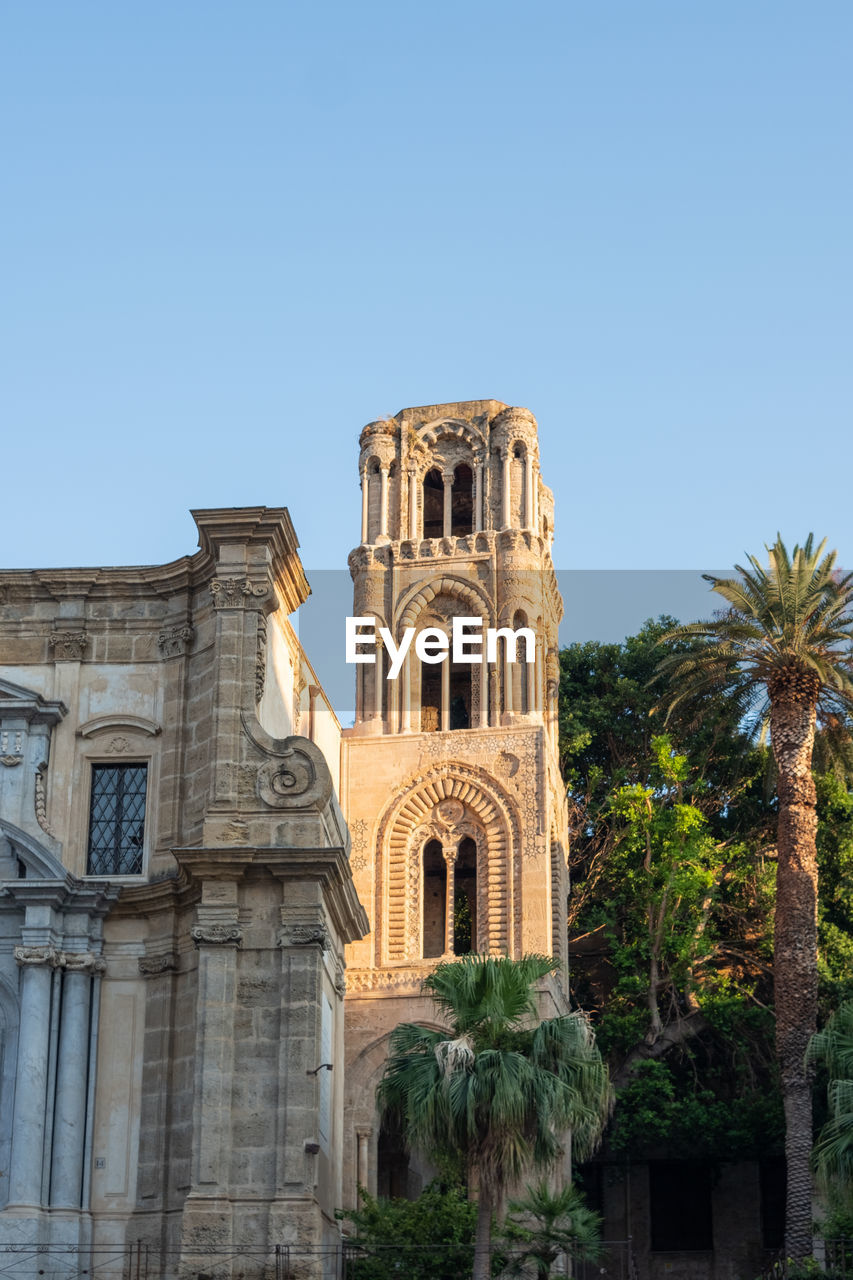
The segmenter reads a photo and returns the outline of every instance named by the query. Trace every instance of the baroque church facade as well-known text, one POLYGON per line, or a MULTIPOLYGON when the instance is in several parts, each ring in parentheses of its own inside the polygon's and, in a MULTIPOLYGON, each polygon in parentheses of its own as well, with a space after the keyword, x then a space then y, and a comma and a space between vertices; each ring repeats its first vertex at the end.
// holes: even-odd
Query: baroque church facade
POLYGON ((287 511, 263 508, 196 511, 200 550, 167 566, 0 572, 0 1243, 64 1278, 85 1251, 103 1276, 127 1276, 134 1248, 136 1274, 171 1278, 272 1276, 275 1249, 303 1250, 298 1274, 331 1280, 338 1266, 336 1208, 355 1205, 358 1187, 415 1194, 429 1169, 408 1165, 396 1135, 383 1132, 373 1102, 392 1027, 402 1020, 434 1021, 419 982, 439 960, 473 952, 555 954, 563 967, 541 990, 543 1013, 566 1011, 566 813, 557 760, 557 633, 561 604, 550 559, 554 500, 540 477, 536 422, 528 411, 486 401, 411 409, 365 428, 361 435, 362 539, 350 558, 356 613, 397 636, 472 618, 505 631, 494 663, 420 662, 411 650, 396 680, 381 645, 357 668, 356 724, 342 732, 290 620, 309 592, 287 511), (521 661, 508 633, 527 630, 534 636, 533 662, 521 661))

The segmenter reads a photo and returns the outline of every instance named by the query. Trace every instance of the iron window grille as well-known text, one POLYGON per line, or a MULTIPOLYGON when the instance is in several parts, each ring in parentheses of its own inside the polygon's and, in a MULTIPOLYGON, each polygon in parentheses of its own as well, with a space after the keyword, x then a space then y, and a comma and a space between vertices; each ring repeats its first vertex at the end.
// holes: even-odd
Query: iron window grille
POLYGON ((94 875, 136 875, 142 872, 144 826, 147 780, 147 764, 93 765, 87 872, 94 875))

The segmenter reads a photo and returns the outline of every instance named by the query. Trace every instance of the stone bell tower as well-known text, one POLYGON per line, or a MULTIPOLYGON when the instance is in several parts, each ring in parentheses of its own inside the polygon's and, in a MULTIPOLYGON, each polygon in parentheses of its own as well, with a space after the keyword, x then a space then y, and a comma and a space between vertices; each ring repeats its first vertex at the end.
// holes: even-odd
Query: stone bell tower
POLYGON ((530 411, 489 400, 412 408, 366 426, 360 435, 361 541, 349 558, 354 587, 353 614, 388 629, 398 646, 407 628, 451 635, 454 618, 476 619, 497 633, 495 661, 420 660, 412 642, 396 678, 391 678, 393 654, 378 642, 356 671, 356 721, 343 740, 341 798, 352 837, 352 866, 357 890, 370 918, 371 934, 347 948, 345 1200, 354 1204, 357 1182, 380 1194, 416 1194, 428 1170, 411 1168, 393 1134, 380 1132, 373 1095, 385 1061, 388 1034, 400 1021, 435 1021, 431 1004, 420 995, 420 982, 438 961, 474 951, 516 957, 529 952, 551 953, 563 966, 542 996, 544 1016, 566 1011, 567 812, 558 763, 557 718, 558 662, 557 629, 563 610, 550 555, 553 532, 553 495, 540 478, 537 423, 530 411))

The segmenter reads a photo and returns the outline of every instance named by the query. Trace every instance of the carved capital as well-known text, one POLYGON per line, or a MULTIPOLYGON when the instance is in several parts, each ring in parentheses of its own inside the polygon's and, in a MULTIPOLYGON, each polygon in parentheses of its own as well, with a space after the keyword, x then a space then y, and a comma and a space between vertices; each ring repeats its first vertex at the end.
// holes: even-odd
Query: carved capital
POLYGON ((330 947, 330 940, 328 932, 325 926, 321 924, 313 925, 285 925, 279 931, 277 940, 279 947, 304 947, 318 945, 324 951, 330 947))
POLYGON ((80 661, 83 655, 83 651, 88 641, 88 637, 84 631, 57 631, 50 634, 48 638, 48 644, 54 650, 54 661, 80 661))
POLYGON ((23 967, 44 965, 54 968, 61 966, 62 956, 57 948, 50 946, 15 946, 14 955, 17 964, 23 967))
POLYGON ((191 930, 191 936, 195 946, 208 945, 240 946, 243 939, 242 929, 235 925, 217 925, 196 925, 191 930))
POLYGON ((163 658, 167 658, 186 654, 194 636, 194 629, 190 624, 168 627, 160 631, 157 641, 159 652, 163 658))
POLYGON ((63 953, 61 959, 62 967, 69 972, 78 972, 86 974, 102 974, 106 969, 106 961, 100 956, 87 951, 82 953, 63 953))
POLYGON ((249 579, 229 578, 231 579, 213 579, 209 585, 215 610, 260 607, 259 600, 268 594, 270 585, 266 582, 253 582, 249 579))
POLYGON ((138 962, 139 973, 147 977, 154 977, 177 970, 178 966, 177 955, 170 951, 156 955, 140 956, 138 962))

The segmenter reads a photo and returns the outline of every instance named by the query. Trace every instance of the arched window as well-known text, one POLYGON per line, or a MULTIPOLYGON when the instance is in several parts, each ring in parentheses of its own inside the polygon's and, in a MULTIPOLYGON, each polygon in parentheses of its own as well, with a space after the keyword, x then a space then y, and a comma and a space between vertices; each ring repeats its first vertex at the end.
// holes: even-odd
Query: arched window
POLYGON ((451 531, 453 536, 462 536, 473 532, 473 474, 471 468, 466 464, 460 464, 455 470, 452 489, 452 518, 451 531))
POLYGON ((436 840, 430 840, 425 846, 423 854, 423 958, 439 957, 444 954, 446 935, 447 870, 440 842, 436 840))
POLYGON ((477 910, 476 861, 477 851, 475 841, 470 837, 465 837, 460 843, 455 864, 454 887, 454 927, 453 946, 454 954, 459 956, 476 952, 478 948, 476 925, 477 910))
POLYGON ((423 538, 438 538, 443 536, 444 519, 443 515, 444 493, 443 479, 439 470, 433 468, 425 476, 423 482, 423 538))

